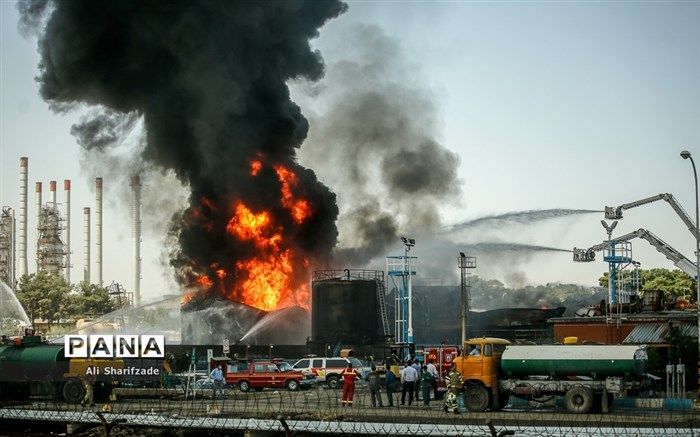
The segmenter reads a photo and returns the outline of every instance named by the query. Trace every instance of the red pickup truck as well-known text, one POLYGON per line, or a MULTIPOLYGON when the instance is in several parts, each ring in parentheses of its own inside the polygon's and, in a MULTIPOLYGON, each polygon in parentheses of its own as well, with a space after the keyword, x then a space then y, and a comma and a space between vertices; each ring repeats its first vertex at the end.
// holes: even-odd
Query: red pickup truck
POLYGON ((260 361, 249 364, 248 370, 230 371, 226 371, 225 378, 227 384, 232 386, 237 385, 243 393, 254 389, 259 391, 265 388, 286 388, 291 391, 295 391, 301 388, 309 388, 314 382, 315 378, 312 376, 306 376, 300 371, 295 371, 289 365, 281 366, 270 361, 260 361))

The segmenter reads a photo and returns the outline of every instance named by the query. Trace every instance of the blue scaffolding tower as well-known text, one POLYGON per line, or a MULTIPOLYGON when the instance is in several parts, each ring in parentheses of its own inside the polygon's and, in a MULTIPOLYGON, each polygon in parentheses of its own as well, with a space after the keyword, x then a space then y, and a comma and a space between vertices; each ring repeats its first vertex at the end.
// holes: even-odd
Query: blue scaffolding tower
POLYGON ((629 293, 624 293, 624 297, 620 295, 622 282, 619 277, 619 272, 633 262, 631 244, 629 241, 623 241, 609 240, 609 246, 605 250, 603 260, 609 264, 609 302, 613 305, 620 303, 625 303, 629 302, 629 293))
POLYGON ((413 344, 412 311, 412 277, 416 275, 417 256, 408 256, 408 250, 405 256, 387 256, 387 275, 391 280, 395 290, 395 340, 397 344, 413 344))

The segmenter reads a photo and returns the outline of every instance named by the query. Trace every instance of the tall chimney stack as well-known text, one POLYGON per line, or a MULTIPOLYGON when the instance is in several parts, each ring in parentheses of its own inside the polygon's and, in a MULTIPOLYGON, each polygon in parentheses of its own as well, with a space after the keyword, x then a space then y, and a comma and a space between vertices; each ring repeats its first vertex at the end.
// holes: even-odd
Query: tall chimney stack
POLYGON ((84 224, 83 228, 84 234, 84 258, 83 275, 83 279, 86 283, 90 283, 91 278, 90 277, 90 207, 83 207, 84 217, 84 224))
POLYGON ((50 181, 50 197, 51 207, 55 210, 57 210, 57 199, 56 195, 57 185, 56 181, 50 181))
MULTIPOLYGON (((36 182, 35 188, 36 192, 37 222, 37 250, 38 252, 38 245, 39 237, 41 233, 40 229, 41 225, 42 205, 42 182, 36 182)), ((39 257, 37 252, 37 259, 36 258, 37 266, 37 273, 39 269, 39 257)))
POLYGON ((19 217, 20 221, 19 226, 19 264, 18 279, 24 275, 28 274, 27 247, 27 236, 28 222, 27 218, 28 176, 28 157, 20 157, 20 202, 19 217))
POLYGON ((103 242, 102 237, 103 218, 102 209, 103 181, 101 177, 95 178, 96 190, 96 204, 95 208, 96 236, 96 258, 97 278, 96 283, 101 286, 103 285, 103 276, 102 253, 102 246, 103 242))
POLYGON ((132 226, 133 248, 134 276, 133 292, 134 294, 135 306, 140 308, 141 302, 140 288, 141 270, 140 245, 141 239, 141 231, 140 227, 141 223, 140 219, 141 193, 141 185, 139 175, 135 175, 131 177, 132 197, 132 226))
POLYGON ((71 232, 70 209, 70 203, 71 181, 66 179, 64 181, 65 203, 65 221, 66 225, 65 232, 65 244, 66 248, 65 263, 65 278, 68 283, 70 283, 71 263, 71 245, 70 238, 71 232))

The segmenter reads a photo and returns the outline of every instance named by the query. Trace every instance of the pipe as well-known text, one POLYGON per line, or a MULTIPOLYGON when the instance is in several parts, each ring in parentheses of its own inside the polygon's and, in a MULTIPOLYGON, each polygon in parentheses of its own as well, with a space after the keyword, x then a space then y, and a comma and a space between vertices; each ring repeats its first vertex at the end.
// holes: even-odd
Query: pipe
POLYGON ((20 278, 28 273, 27 252, 27 226, 28 222, 27 217, 28 163, 28 157, 20 157, 20 208, 19 213, 20 217, 19 232, 19 266, 18 277, 20 278))
POLYGON ((71 233, 70 210, 71 184, 70 180, 66 179, 64 182, 65 204, 65 243, 66 249, 65 262, 65 278, 68 283, 70 283, 71 263, 70 259, 71 257, 71 246, 70 237, 71 233))
POLYGON ((96 208, 95 212, 96 232, 96 258, 97 278, 96 283, 102 287, 103 283, 102 249, 102 230, 103 226, 102 215, 102 205, 103 181, 101 177, 95 178, 96 190, 96 208))
POLYGON ((57 199, 56 195, 57 185, 56 181, 50 181, 50 197, 51 207, 55 210, 57 210, 57 199))
POLYGON ((39 246, 39 241, 41 233, 41 226, 42 204, 42 182, 36 182, 35 187, 36 194, 37 222, 37 255, 36 259, 37 265, 37 273, 39 270, 39 256, 38 252, 39 246))
POLYGON ((133 287, 135 306, 139 307, 141 303, 140 289, 141 269, 140 247, 141 237, 141 222, 140 217, 141 195, 141 185, 139 175, 132 176, 130 185, 132 188, 132 234, 133 242, 134 282, 133 287))
POLYGON ((83 228, 84 236, 84 246, 83 281, 89 284, 91 280, 90 275, 90 207, 83 207, 84 219, 84 224, 83 228))

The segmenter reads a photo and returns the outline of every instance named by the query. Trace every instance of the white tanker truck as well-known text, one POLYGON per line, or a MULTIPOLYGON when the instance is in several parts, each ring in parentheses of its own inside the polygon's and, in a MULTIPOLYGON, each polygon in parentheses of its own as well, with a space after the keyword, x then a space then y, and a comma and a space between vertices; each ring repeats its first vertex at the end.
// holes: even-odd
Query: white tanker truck
POLYGON ((573 413, 587 413, 593 410, 608 411, 613 395, 621 395, 630 390, 639 390, 645 387, 647 356, 645 346, 611 345, 511 345, 509 341, 497 338, 474 338, 465 342, 465 353, 453 361, 464 379, 465 405, 469 411, 499 410, 506 405, 510 396, 533 399, 549 396, 564 396, 566 409, 573 413), (480 355, 467 355, 468 351, 478 348, 480 355))

